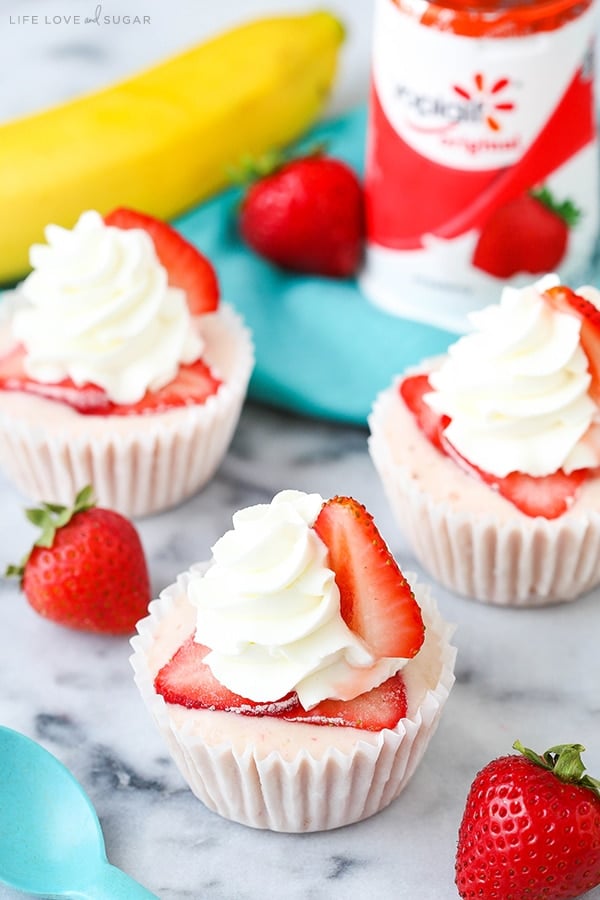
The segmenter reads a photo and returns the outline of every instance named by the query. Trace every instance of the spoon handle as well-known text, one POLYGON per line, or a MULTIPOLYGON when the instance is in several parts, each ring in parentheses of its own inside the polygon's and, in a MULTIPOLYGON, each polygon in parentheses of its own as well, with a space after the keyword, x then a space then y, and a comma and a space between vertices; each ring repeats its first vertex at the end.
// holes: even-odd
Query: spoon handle
POLYGON ((94 883, 85 895, 90 900, 158 900, 160 899, 124 872, 106 861, 95 873, 94 883))

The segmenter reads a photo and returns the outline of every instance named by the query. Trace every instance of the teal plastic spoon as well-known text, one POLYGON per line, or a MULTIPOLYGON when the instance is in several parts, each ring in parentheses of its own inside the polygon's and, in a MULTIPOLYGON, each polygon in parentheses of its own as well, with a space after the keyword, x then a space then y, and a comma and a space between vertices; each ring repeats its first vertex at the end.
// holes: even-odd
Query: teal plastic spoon
POLYGON ((11 729, 0 726, 0 881, 11 887, 29 894, 49 898, 89 898, 95 900, 159 900, 156 896, 123 872, 108 862, 100 824, 90 800, 68 769, 55 757, 34 741, 11 729))

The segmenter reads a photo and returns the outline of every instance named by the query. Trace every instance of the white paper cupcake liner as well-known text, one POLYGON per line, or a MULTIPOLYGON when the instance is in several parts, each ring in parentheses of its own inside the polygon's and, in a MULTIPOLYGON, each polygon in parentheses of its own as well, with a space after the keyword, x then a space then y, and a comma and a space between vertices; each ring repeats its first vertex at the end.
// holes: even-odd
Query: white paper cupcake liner
POLYGON ((297 833, 332 829, 365 819, 386 807, 400 794, 417 767, 436 728, 454 680, 455 649, 450 643, 453 627, 444 622, 427 588, 417 584, 415 591, 427 625, 425 645, 405 669, 409 714, 394 728, 375 733, 354 729, 322 726, 208 710, 189 710, 167 703, 154 691, 154 676, 194 628, 194 611, 186 599, 186 588, 190 573, 184 574, 149 605, 149 615, 138 624, 138 635, 130 641, 134 650, 131 660, 138 688, 181 773, 193 792, 208 808, 226 818, 251 827, 297 833))
POLYGON ((64 405, 22 393, 0 392, 0 464, 20 491, 31 500, 70 504, 79 490, 87 484, 92 484, 99 504, 132 516, 146 515, 175 505, 193 494, 209 481, 225 455, 240 415, 254 361, 252 340, 240 317, 224 304, 217 314, 203 316, 198 325, 206 341, 205 360, 223 381, 217 392, 204 403, 162 413, 136 416, 84 416, 64 405))
POLYGON ((584 485, 574 506, 564 515, 552 520, 528 517, 499 495, 461 470, 429 444, 398 396, 399 380, 378 396, 369 419, 369 450, 395 518, 423 567, 438 582, 455 592, 483 602, 512 607, 532 607, 571 601, 600 583, 600 483, 584 485))

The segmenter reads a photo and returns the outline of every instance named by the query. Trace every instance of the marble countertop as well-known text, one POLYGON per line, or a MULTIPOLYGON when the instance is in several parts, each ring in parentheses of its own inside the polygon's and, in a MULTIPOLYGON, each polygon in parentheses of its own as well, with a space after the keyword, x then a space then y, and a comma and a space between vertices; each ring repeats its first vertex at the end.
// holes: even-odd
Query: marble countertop
MULTIPOLYGON (((557 742, 580 741, 589 748, 585 755, 590 773, 600 773, 598 632, 600 628, 600 597, 598 591, 569 605, 532 611, 491 608, 435 589, 444 616, 457 624, 457 680, 439 727, 413 780, 394 804, 369 820, 333 832, 297 836, 257 831, 226 821, 205 809, 184 784, 143 706, 131 676, 128 641, 72 632, 37 617, 13 584, 4 582, 0 591, 0 684, 0 722, 33 737, 62 760, 86 788, 103 825, 109 859, 165 900, 274 900, 284 895, 291 900, 355 900, 374 897, 408 900, 453 900, 457 895, 452 881, 456 835, 468 787, 476 771, 493 757, 509 752, 515 738, 542 751, 557 742)), ((209 546, 229 527, 231 514, 239 507, 269 500, 278 490, 289 486, 330 496, 344 491, 365 502, 404 569, 422 573, 396 528, 366 450, 366 430, 306 420, 248 403, 229 452, 215 479, 204 491, 176 509, 137 522, 149 561, 156 593, 193 562, 206 557, 209 546)), ((0 537, 3 562, 18 560, 31 542, 32 528, 21 513, 23 500, 5 480, 0 480, 2 519, 0 537)), ((12 891, 0 888, 1 900, 17 897, 12 891)), ((600 889, 588 896, 600 898, 600 889)))
MULTIPOLYGON (((414 779, 395 803, 372 819, 334 832, 297 836, 257 831, 223 820, 203 807, 185 786, 144 709, 131 675, 128 641, 67 631, 36 616, 12 582, 0 584, 0 722, 32 737, 61 759, 85 787, 101 818, 109 859, 165 900, 305 900, 356 900, 375 897, 405 900, 455 900, 453 869, 457 830, 468 788, 477 770, 494 757, 509 752, 514 739, 541 750, 559 742, 578 741, 589 747, 584 759, 591 773, 600 776, 600 662, 597 637, 600 632, 600 591, 558 608, 516 611, 486 607, 435 589, 443 614, 457 625, 457 681, 437 732, 414 779)), ((137 522, 149 561, 155 593, 196 560, 206 558, 211 544, 227 529, 236 508, 267 501, 282 488, 355 495, 370 509, 403 568, 425 578, 395 525, 367 453, 366 430, 310 420, 247 403, 230 450, 216 476, 207 488, 179 508, 137 522)), ((20 114, 111 80, 254 13, 310 8, 314 3, 188 0, 112 0, 103 4, 105 13, 146 13, 153 21, 143 35, 115 25, 97 29, 63 25, 10 24, 9 17, 47 12, 66 16, 94 6, 93 0, 4 0, 0 14, 0 119, 20 114)), ((344 109, 366 96, 370 3, 327 0, 350 23, 348 44, 331 109, 344 109)), ((0 541, 2 564, 20 559, 31 543, 34 531, 21 512, 25 501, 0 474, 0 541)), ((1 900, 23 896, 0 886, 1 900)), ((600 900, 600 888, 587 895, 600 900)))

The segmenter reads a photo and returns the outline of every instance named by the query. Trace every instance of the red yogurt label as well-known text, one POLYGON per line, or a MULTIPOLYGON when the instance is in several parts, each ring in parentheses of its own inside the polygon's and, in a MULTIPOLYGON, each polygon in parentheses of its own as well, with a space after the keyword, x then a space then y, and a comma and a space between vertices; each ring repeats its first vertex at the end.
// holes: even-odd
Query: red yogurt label
POLYGON ((462 332, 468 312, 498 298, 499 287, 507 283, 523 284, 548 271, 558 271, 566 280, 569 272, 582 271, 592 254, 598 227, 597 189, 598 169, 594 97, 593 50, 596 20, 594 3, 554 27, 503 36, 460 34, 445 24, 443 8, 435 27, 389 0, 376 0, 373 67, 367 149, 366 186, 368 250, 362 285, 369 298, 391 311, 462 332))

